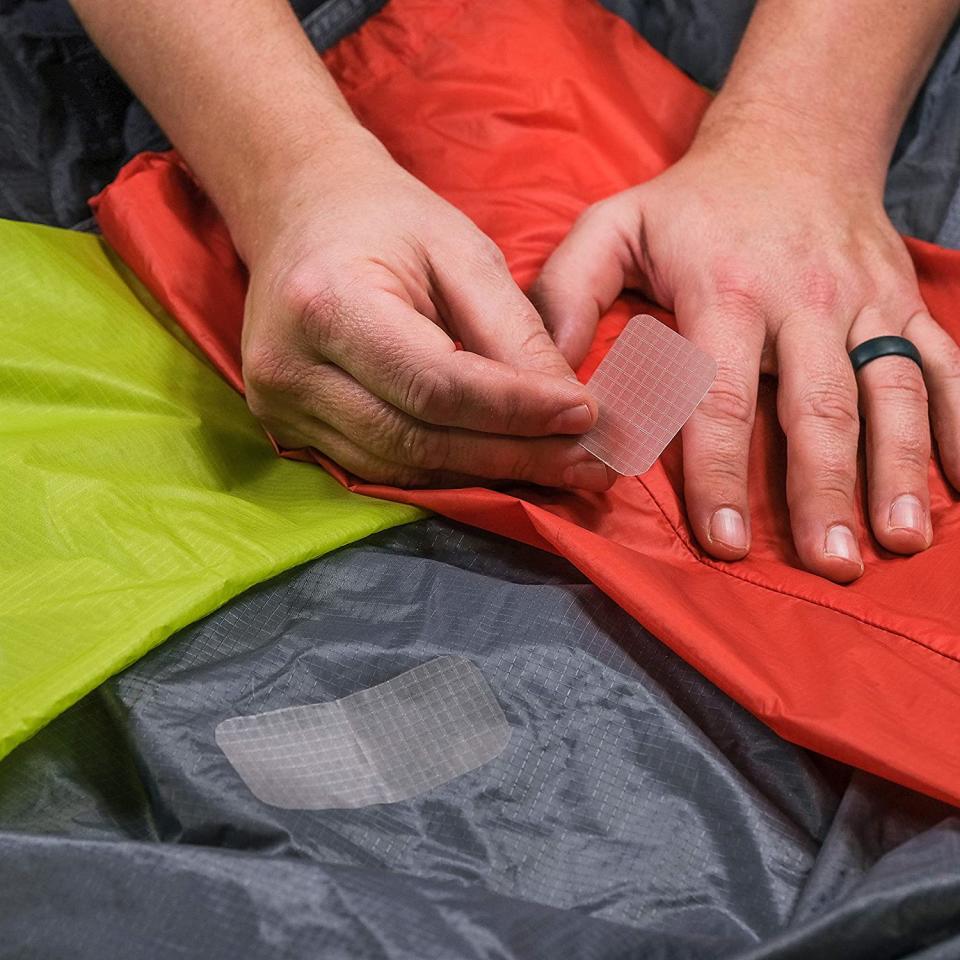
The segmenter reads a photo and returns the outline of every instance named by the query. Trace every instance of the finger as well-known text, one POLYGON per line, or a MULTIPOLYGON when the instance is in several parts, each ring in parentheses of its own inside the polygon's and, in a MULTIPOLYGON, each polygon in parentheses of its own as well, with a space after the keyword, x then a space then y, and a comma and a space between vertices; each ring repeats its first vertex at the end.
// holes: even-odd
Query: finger
MULTIPOLYGON (((253 411, 280 442, 316 445, 324 440, 317 437, 313 423, 325 423, 380 465, 376 477, 385 478, 383 463, 405 468, 397 475, 408 478, 407 467, 418 476, 445 474, 478 476, 490 479, 509 479, 551 486, 562 486, 597 491, 608 489, 616 475, 571 439, 556 438, 518 439, 432 425, 418 421, 376 397, 346 373, 332 365, 290 361, 286 366, 287 380, 265 391, 262 384, 247 396, 253 411)), ((356 464, 356 453, 345 466, 352 470, 356 464)))
POLYGON ((514 281, 500 250, 492 243, 470 262, 454 264, 454 270, 434 266, 438 289, 443 301, 441 313, 448 327, 468 351, 524 370, 535 370, 551 376, 575 380, 575 374, 547 331, 539 314, 514 281))
POLYGON ((716 379, 702 402, 683 428, 684 497, 691 525, 702 547, 713 556, 725 560, 738 560, 749 552, 750 536, 748 493, 748 459, 756 409, 760 359, 764 340, 764 326, 761 318, 739 315, 710 303, 699 310, 682 310, 681 326, 690 338, 712 356, 719 358, 716 379))
POLYGON ((902 333, 917 346, 924 364, 924 373, 929 399, 930 416, 941 462, 948 479, 955 488, 960 488, 960 347, 946 331, 924 310, 913 316, 902 333))
MULTIPOLYGON (((361 302, 349 302, 333 295, 312 299, 302 310, 302 354, 331 361, 349 373, 375 395, 417 419, 434 424, 515 436, 539 436, 584 433, 596 420, 596 403, 580 383, 537 371, 524 370, 460 349, 441 329, 401 299, 388 293, 379 293, 361 302)), ((256 358, 245 363, 245 372, 266 371, 267 379, 287 376, 283 363, 277 361, 273 345, 267 343, 259 363, 256 358)))
POLYGON ((423 469, 382 459, 360 446, 328 424, 318 421, 304 424, 298 434, 297 447, 312 447, 324 454, 352 474, 368 482, 403 487, 453 487, 478 485, 481 481, 474 477, 444 471, 423 469))
POLYGON ((839 582, 848 582, 862 575, 863 567, 856 530, 854 499, 859 423, 855 377, 838 326, 829 320, 800 316, 782 324, 777 345, 779 372, 778 406, 781 425, 786 433, 788 450, 787 497, 795 545, 802 563, 813 572, 839 582))
POLYGON ((637 281, 634 252, 639 232, 639 207, 628 202, 626 193, 588 208, 576 222, 566 237, 549 257, 529 294, 553 339, 571 366, 578 367, 591 345, 598 321, 626 286, 635 285, 637 281))
MULTIPOLYGON (((928 471, 931 449, 927 393, 921 369, 906 357, 889 356, 876 359, 861 367, 857 374, 861 408, 865 419, 869 509, 872 529, 879 543, 889 550, 900 553, 915 553, 929 546, 933 535, 929 515, 928 471)), ((850 349, 869 339, 887 334, 901 325, 885 321, 878 313, 865 311, 853 324, 848 341, 850 349)))
POLYGON ((313 448, 329 457, 354 475, 369 482, 389 484, 406 487, 439 486, 476 486, 480 481, 476 477, 448 472, 428 470, 387 460, 364 448, 332 426, 313 416, 301 407, 290 404, 288 396, 272 399, 263 396, 250 405, 251 410, 271 437, 283 448, 289 450, 313 448))
POLYGON ((313 419, 325 422, 378 460, 432 473, 467 475, 489 479, 509 479, 549 486, 563 486, 598 491, 608 489, 616 475, 573 440, 562 438, 522 439, 438 426, 419 421, 376 397, 346 373, 329 364, 311 366, 303 376, 302 409, 313 419))

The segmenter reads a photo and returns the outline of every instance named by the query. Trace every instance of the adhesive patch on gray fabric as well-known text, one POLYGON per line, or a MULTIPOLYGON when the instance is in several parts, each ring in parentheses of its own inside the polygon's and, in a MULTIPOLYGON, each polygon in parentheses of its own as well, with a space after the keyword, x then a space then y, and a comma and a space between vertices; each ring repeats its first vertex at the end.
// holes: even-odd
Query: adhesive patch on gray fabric
POLYGON ((253 794, 266 804, 289 809, 342 809, 402 801, 435 788, 492 760, 505 749, 511 731, 497 699, 479 669, 469 660, 452 656, 431 660, 385 682, 335 701, 277 710, 257 715, 231 718, 218 724, 214 739, 253 794))

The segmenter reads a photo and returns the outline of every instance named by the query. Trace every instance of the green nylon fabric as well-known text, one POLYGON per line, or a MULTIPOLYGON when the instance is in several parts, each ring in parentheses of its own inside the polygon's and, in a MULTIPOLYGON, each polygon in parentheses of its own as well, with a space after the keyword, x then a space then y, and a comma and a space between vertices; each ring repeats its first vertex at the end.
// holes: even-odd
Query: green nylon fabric
POLYGON ((0 604, 0 758, 96 685, 174 633, 252 585, 311 558, 385 528, 423 516, 417 509, 350 494, 316 466, 278 459, 241 398, 163 326, 116 269, 95 236, 0 220, 0 604))

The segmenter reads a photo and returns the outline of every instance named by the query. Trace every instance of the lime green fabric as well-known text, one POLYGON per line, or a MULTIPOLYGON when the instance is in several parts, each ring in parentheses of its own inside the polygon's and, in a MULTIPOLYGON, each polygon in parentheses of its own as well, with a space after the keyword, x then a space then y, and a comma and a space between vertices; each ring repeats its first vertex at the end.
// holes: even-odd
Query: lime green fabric
POLYGON ((173 633, 255 583, 341 545, 421 515, 416 509, 350 494, 318 467, 279 459, 238 395, 162 326, 117 271, 94 236, 0 220, 0 626, 0 758, 78 698, 173 633))

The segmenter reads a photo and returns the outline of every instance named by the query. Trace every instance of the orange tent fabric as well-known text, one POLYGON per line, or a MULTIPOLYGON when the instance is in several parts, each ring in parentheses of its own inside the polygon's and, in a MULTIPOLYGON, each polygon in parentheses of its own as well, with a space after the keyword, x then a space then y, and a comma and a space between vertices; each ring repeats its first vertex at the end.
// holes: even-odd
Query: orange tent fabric
MULTIPOLYGON (((960 506, 935 463, 929 467, 936 538, 931 550, 911 558, 894 557, 867 540, 864 577, 851 586, 834 585, 800 570, 791 543, 783 491, 784 444, 775 416, 774 383, 764 382, 754 439, 752 483, 755 546, 748 560, 723 564, 701 554, 686 525, 681 490, 680 451, 675 443, 646 476, 622 479, 605 495, 538 489, 402 490, 360 483, 327 464, 350 489, 429 507, 440 513, 564 555, 664 642, 787 739, 949 801, 960 802, 960 506)), ((505 5, 473 0, 393 0, 383 11, 324 57, 354 108, 404 166, 472 217, 501 246, 520 285, 526 285, 587 204, 657 174, 683 153, 709 96, 650 48, 630 27, 589 0, 517 0, 505 5)), ((95 202, 103 233, 236 388, 242 390, 239 349, 245 274, 222 221, 176 154, 148 154, 133 160, 95 202)), ((960 254, 910 240, 927 303, 942 324, 960 337, 960 254)), ((580 375, 586 379, 629 316, 651 307, 627 296, 605 317, 580 375)))

